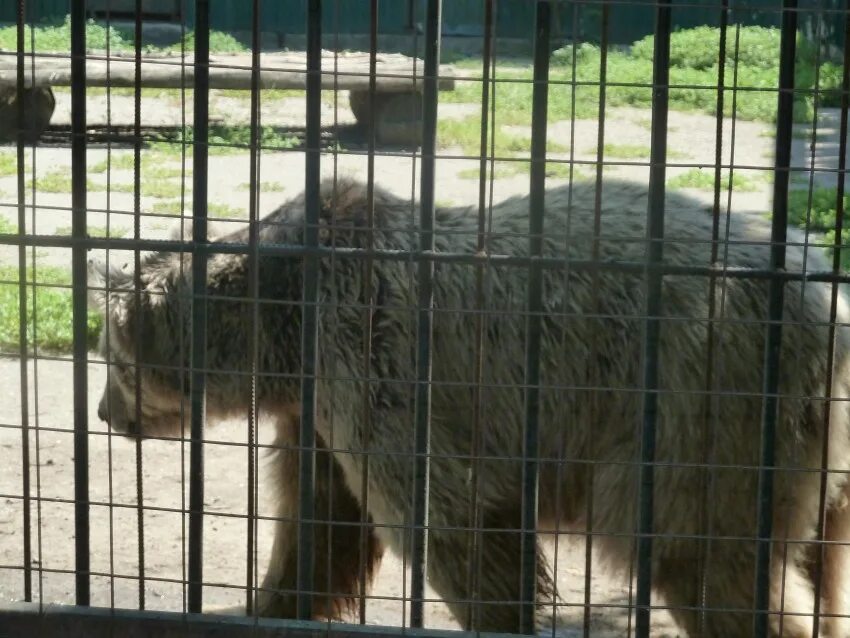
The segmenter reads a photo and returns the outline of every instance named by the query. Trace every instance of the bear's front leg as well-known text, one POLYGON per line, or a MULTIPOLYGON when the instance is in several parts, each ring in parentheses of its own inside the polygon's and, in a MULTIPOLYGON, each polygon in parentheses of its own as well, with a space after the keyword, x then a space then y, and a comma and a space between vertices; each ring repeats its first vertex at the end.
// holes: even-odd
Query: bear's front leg
MULTIPOLYGON (((367 530, 367 548, 364 557, 361 551, 361 507, 343 480, 341 469, 321 439, 317 437, 314 510, 316 523, 314 527, 314 586, 313 619, 338 618, 345 612, 353 609, 360 593, 361 559, 363 563, 366 585, 370 584, 374 572, 382 557, 382 548, 371 525, 367 530)), ((268 570, 257 598, 257 612, 262 616, 293 618, 297 617, 297 601, 299 454, 297 449, 299 437, 299 418, 290 414, 278 419, 275 458, 271 475, 277 506, 277 519, 274 544, 268 570)))

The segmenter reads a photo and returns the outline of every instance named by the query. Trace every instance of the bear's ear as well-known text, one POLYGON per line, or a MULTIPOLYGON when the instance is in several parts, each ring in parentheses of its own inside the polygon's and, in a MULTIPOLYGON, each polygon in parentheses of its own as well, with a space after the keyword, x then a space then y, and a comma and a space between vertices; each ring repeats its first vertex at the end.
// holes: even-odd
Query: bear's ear
POLYGON ((128 311, 128 305, 131 301, 132 297, 129 290, 119 291, 118 289, 126 287, 127 283, 132 280, 132 273, 127 264, 120 266, 111 265, 107 267, 105 263, 96 259, 90 259, 88 263, 88 275, 87 279, 88 297, 88 302, 91 309, 98 312, 104 313, 108 310, 117 323, 122 324, 126 322, 128 311))

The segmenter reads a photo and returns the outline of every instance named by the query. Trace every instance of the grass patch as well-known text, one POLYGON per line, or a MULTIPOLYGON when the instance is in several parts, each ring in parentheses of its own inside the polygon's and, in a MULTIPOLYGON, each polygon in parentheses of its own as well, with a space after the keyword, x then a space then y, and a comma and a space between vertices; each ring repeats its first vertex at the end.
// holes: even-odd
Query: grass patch
MULTIPOLYGON (((172 201, 159 201, 154 203, 150 209, 152 213, 162 215, 180 215, 183 209, 180 200, 174 200, 172 201)), ((186 202, 185 206, 187 210, 191 210, 191 202, 186 202)))
MULTIPOLYGON (((493 179, 509 178, 518 175, 530 174, 531 162, 527 161, 498 161, 494 162, 493 179)), ((545 177, 566 179, 570 177, 570 164, 566 162, 546 162, 545 177)), ((477 167, 460 171, 456 174, 462 179, 480 180, 480 171, 477 167)), ((572 175, 574 179, 582 179, 588 176, 577 166, 573 166, 572 175)), ((491 174, 488 167, 488 180, 491 174)))
MULTIPOLYGON (((651 152, 651 148, 647 146, 624 144, 605 144, 603 148, 604 156, 625 159, 649 159, 651 152)), ((589 149, 589 154, 597 154, 597 148, 589 149)))
MULTIPOLYGON (((604 144, 603 151, 605 158, 626 159, 640 159, 648 161, 651 155, 651 149, 649 146, 632 144, 612 144, 604 144)), ((667 159, 683 159, 689 155, 667 148, 667 159)), ((597 148, 593 147, 586 150, 584 154, 597 156, 597 148)))
MULTIPOLYGON (((285 187, 282 183, 273 181, 262 181, 259 185, 260 192, 280 192, 285 190, 285 187)), ((243 183, 238 186, 238 190, 246 191, 250 190, 252 184, 248 183, 243 183)))
MULTIPOLYGON (((63 21, 31 27, 26 30, 24 48, 26 52, 68 52, 71 46, 70 17, 66 16, 63 21)), ((129 53, 135 51, 132 29, 126 28, 107 27, 90 19, 86 25, 86 45, 89 50, 104 50, 109 46, 112 53, 129 53)), ((228 33, 217 31, 211 31, 209 37, 210 52, 217 53, 244 52, 250 50, 228 33)), ((195 31, 188 31, 181 42, 167 46, 143 45, 143 51, 154 52, 179 51, 183 45, 187 51, 195 51, 195 31)), ((0 50, 13 51, 17 49, 17 37, 16 26, 0 27, 0 50)))
MULTIPOLYGON (((702 170, 694 168, 669 179, 667 182, 667 186, 672 189, 690 188, 710 191, 714 189, 715 185, 715 177, 714 170, 702 170)), ((732 180, 732 189, 738 191, 753 191, 757 189, 756 184, 750 179, 738 173, 733 173, 732 180)), ((728 188, 729 175, 727 170, 721 174, 721 188, 728 188)))
MULTIPOLYGON (((264 89, 261 94, 261 101, 265 102, 277 100, 298 98, 299 99, 306 99, 306 89, 264 89)), ((247 90, 231 89, 216 89, 211 91, 211 98, 220 97, 250 100, 251 92, 247 90)), ((333 91, 326 90, 322 93, 333 93, 333 91)))
MULTIPOLYGON (((726 48, 728 58, 723 82, 730 90, 737 65, 737 89, 760 89, 738 91, 735 115, 741 119, 773 122, 776 118, 780 32, 777 28, 741 27, 740 46, 735 60, 735 28, 727 32, 726 48)), ((712 27, 699 27, 675 32, 671 36, 670 84, 696 88, 671 88, 669 94, 670 109, 715 114, 717 101, 719 29, 712 27)), ((598 119, 599 89, 591 84, 599 82, 601 53, 598 47, 587 43, 574 47, 570 45, 553 53, 549 79, 564 84, 550 83, 548 94, 548 117, 551 122, 573 118, 598 119), (572 86, 573 80, 587 84, 572 86)), ((655 37, 649 36, 634 43, 630 53, 612 49, 608 53, 606 106, 651 108, 652 56, 655 37)), ((515 124, 530 125, 533 87, 531 64, 499 64, 495 77, 496 124, 515 124)), ((798 51, 795 85, 798 89, 813 89, 818 69, 822 106, 840 106, 841 66, 828 61, 817 59, 817 44, 798 36, 798 51)), ((440 96, 443 102, 481 103, 481 82, 457 81, 455 91, 440 96)), ((810 121, 813 110, 813 95, 804 91, 795 94, 795 121, 810 121)), ((724 115, 732 115, 732 99, 724 102, 724 115)))
MULTIPOLYGON (((823 242, 815 242, 830 245, 835 243, 835 230, 837 199, 837 192, 836 188, 816 187, 811 191, 811 208, 809 208, 809 189, 790 189, 789 194, 788 209, 789 223, 797 226, 802 229, 825 234, 823 242)), ((842 229, 840 264, 843 271, 850 271, 850 227, 842 229)), ((844 196, 843 206, 846 210, 850 210, 850 193, 844 196)), ((826 247, 827 253, 832 256, 834 250, 830 247, 826 247)))
POLYGON ((13 234, 18 232, 18 228, 17 223, 11 220, 4 216, 0 216, 0 234, 13 234))
POLYGON ((5 177, 17 174, 18 170, 17 158, 16 154, 8 153, 0 153, 0 177, 5 177))
MULTIPOLYGON (((27 344, 31 349, 34 344, 34 329, 37 328, 37 342, 40 349, 55 352, 69 352, 73 343, 72 300, 70 288, 36 286, 35 290, 29 285, 26 289, 27 344)), ((0 296, 0 350, 18 350, 20 342, 18 267, 0 265, 0 296)), ((26 282, 30 284, 34 281, 40 284, 68 286, 71 282, 70 273, 61 269, 50 267, 38 267, 34 279, 32 269, 26 270, 26 282)), ((101 314, 89 312, 87 319, 87 345, 91 348, 96 345, 102 322, 101 314)))
POLYGON ((220 218, 242 218, 247 216, 246 210, 238 207, 233 207, 226 204, 212 203, 208 203, 208 213, 211 217, 220 218))
MULTIPOLYGON (((126 237, 128 230, 125 228, 110 227, 107 234, 107 227, 89 226, 87 230, 88 237, 103 238, 108 237, 117 238, 126 237)), ((56 227, 54 234, 61 236, 70 236, 72 232, 72 228, 69 226, 56 227)))
MULTIPOLYGON (((144 180, 140 185, 140 193, 142 197, 158 198, 156 199, 179 197, 183 191, 180 184, 171 181, 159 180, 144 180)), ((134 184, 130 183, 111 183, 109 187, 110 192, 127 193, 134 193, 134 184)), ((97 183, 92 186, 89 190, 96 191, 104 191, 108 188, 106 184, 97 183)), ((192 191, 188 186, 184 192, 188 193, 192 191)))
MULTIPOLYGON (((46 173, 41 177, 34 180, 28 180, 26 185, 28 189, 32 188, 34 183, 37 192, 44 193, 72 193, 72 181, 70 169, 66 170, 56 170, 46 173)), ((106 187, 101 187, 90 180, 87 180, 87 189, 91 191, 103 190, 106 187)))
MULTIPOLYGON (((442 147, 460 147, 465 155, 479 155, 481 139, 481 120, 479 116, 474 115, 459 119, 446 119, 438 121, 437 142, 442 147)), ((500 126, 496 128, 494 142, 494 149, 495 155, 500 157, 520 155, 530 156, 531 140, 529 136, 503 130, 500 126)), ((547 153, 564 153, 569 151, 568 147, 550 139, 547 143, 547 153)), ((488 154, 491 147, 488 141, 488 154)))
MULTIPOLYGON (((211 125, 209 129, 209 153, 215 155, 242 153, 250 146, 251 136, 251 125, 211 125)), ((290 134, 275 127, 267 126, 262 126, 259 131, 260 135, 260 146, 267 149, 277 150, 297 148, 301 142, 298 136, 290 134)), ((190 145, 194 142, 193 127, 186 127, 182 135, 178 132, 175 136, 163 137, 151 142, 150 148, 155 151, 172 157, 181 155, 183 144, 190 145)), ((187 157, 191 155, 191 148, 186 148, 187 157)))
POLYGON ((91 173, 103 173, 108 170, 132 170, 135 166, 135 158, 133 154, 113 154, 110 158, 108 163, 106 159, 92 165, 87 169, 91 173))

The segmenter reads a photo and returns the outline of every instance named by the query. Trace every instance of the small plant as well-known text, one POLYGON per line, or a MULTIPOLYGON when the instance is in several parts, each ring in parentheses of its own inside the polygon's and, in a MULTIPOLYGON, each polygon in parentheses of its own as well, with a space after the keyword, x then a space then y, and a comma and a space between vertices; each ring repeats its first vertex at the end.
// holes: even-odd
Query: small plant
MULTIPOLYGON (((179 197, 182 191, 180 184, 164 180, 143 180, 140 186, 140 193, 142 197, 159 198, 179 197)), ((109 186, 111 192, 129 193, 134 193, 134 184, 130 183, 112 183, 109 186)), ((98 184, 91 190, 96 190, 103 191, 107 188, 106 184, 98 184)), ((186 192, 191 192, 187 186, 186 192)))
MULTIPOLYGON (((108 233, 106 227, 90 226, 87 229, 87 235, 91 237, 102 238, 108 237, 119 238, 126 236, 128 232, 126 228, 112 226, 108 229, 108 233)), ((70 236, 72 232, 72 229, 69 225, 55 228, 54 234, 61 236, 70 236)))
MULTIPOLYGON (((285 190, 285 187, 282 183, 274 181, 264 181, 259 183, 259 192, 280 192, 285 190)), ((251 189, 251 183, 243 183, 238 186, 238 190, 247 191, 251 189)))
POLYGON ((108 169, 113 171, 126 170, 132 170, 135 166, 135 156, 131 153, 112 154, 108 161, 105 159, 92 165, 88 169, 90 173, 105 173, 108 169))
POLYGON ((239 208, 230 206, 226 204, 214 203, 210 202, 207 207, 209 216, 219 218, 240 218, 247 216, 246 210, 239 208))
POLYGON ((13 234, 18 232, 18 224, 4 216, 0 216, 0 234, 13 234))
MULTIPOLYGON (((183 203, 179 200, 172 200, 170 201, 156 201, 151 207, 151 212, 160 215, 180 215, 183 209, 183 203)), ((185 207, 191 211, 191 202, 185 202, 185 207)))
MULTIPOLYGON (((441 147, 460 147, 465 155, 480 155, 481 129, 481 119, 477 115, 459 119, 443 119, 438 122, 437 141, 441 147)), ((503 130, 500 126, 496 128, 493 151, 496 157, 506 157, 521 154, 529 156, 531 147, 531 137, 503 130)), ((547 153, 566 153, 569 149, 555 140, 549 139, 547 143, 547 153)), ((491 152, 491 145, 488 137, 487 152, 491 152)))
MULTIPOLYGON (((715 187, 715 177, 713 169, 705 170, 694 168, 671 178, 667 182, 668 188, 673 189, 691 188, 694 189, 712 191, 715 187)), ((738 173, 733 173, 732 180, 732 189, 736 191, 753 191, 758 189, 752 180, 738 173)), ((729 177, 728 171, 721 174, 721 189, 728 189, 729 177)))
MULTIPOLYGON (((26 188, 31 189, 34 183, 37 191, 43 193, 68 193, 72 192, 72 180, 70 170, 53 170, 34 180, 28 180, 26 188)), ((97 190, 96 185, 89 181, 86 186, 90 190, 97 190)))
MULTIPOLYGON (((531 169, 531 161, 517 160, 519 161, 498 161, 494 163, 495 169, 491 175, 489 162, 488 165, 488 179, 501 179, 529 173, 531 169)), ((546 165, 545 176, 552 178, 568 179, 571 175, 575 179, 583 179, 587 176, 579 167, 574 165, 571 172, 570 163, 563 161, 548 161, 546 165)), ((457 176, 464 179, 480 180, 480 171, 477 167, 459 171, 457 176)))
MULTIPOLYGON (((26 291, 27 342, 31 349, 37 340, 38 348, 54 352, 68 352, 73 344, 73 317, 70 285, 71 279, 69 272, 57 268, 41 266, 34 272, 28 268, 25 275, 27 284, 26 291), (33 280, 37 284, 33 293, 33 280)), ((19 271, 17 267, 0 266, 0 350, 18 350, 20 342, 19 301, 19 271)), ((90 348, 96 345, 102 322, 100 314, 89 312, 87 316, 87 344, 90 348)))
MULTIPOLYGON (((70 16, 66 16, 63 22, 52 24, 29 27, 25 33, 24 44, 25 51, 30 52, 34 48, 36 52, 69 52, 71 40, 70 16)), ((135 50, 132 30, 103 25, 90 19, 86 24, 86 45, 89 50, 105 50, 108 45, 112 53, 129 53, 135 50)), ((218 53, 244 52, 249 49, 229 34, 212 30, 209 35, 209 47, 211 52, 218 53)), ((163 52, 179 50, 183 47, 188 51, 193 51, 195 47, 195 31, 188 31, 182 42, 167 46, 144 45, 143 50, 147 52, 163 52)), ((17 33, 15 25, 0 28, 0 50, 13 51, 17 50, 17 33)))
POLYGON ((17 158, 15 154, 2 152, 4 153, 0 153, 0 178, 17 174, 18 170, 17 158))

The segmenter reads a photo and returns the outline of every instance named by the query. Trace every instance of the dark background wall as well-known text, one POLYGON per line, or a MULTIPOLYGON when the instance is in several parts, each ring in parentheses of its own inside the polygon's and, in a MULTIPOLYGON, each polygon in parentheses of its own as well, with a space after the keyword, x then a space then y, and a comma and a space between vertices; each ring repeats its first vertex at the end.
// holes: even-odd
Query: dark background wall
MULTIPOLYGON (((609 26, 609 41, 618 44, 628 44, 654 31, 654 2, 643 0, 626 0, 623 4, 612 3, 609 26)), ((558 22, 554 31, 560 39, 578 38, 584 41, 598 41, 600 6, 599 2, 577 3, 565 1, 557 3, 558 22)), ((285 35, 304 35, 306 18, 306 0, 260 0, 262 31, 285 35)), ((324 6, 325 33, 368 34, 369 17, 367 0, 327 0, 324 6)), ((382 0, 379 5, 379 32, 388 35, 408 35, 421 20, 425 0, 382 0)), ((444 0, 443 5, 444 35, 476 36, 482 33, 483 0, 444 0)), ((535 0, 497 0, 497 35, 504 38, 531 38, 535 0)), ((843 41, 843 16, 838 11, 844 4, 839 0, 800 0, 803 32, 814 33, 817 19, 810 9, 821 9, 821 31, 836 45, 843 41)), ((673 28, 719 24, 721 3, 717 0, 673 0, 673 28)), ((214 29, 236 33, 250 31, 250 0, 211 0, 211 24, 214 29)), ((778 26, 781 0, 733 0, 730 21, 749 25, 778 26)), ((179 22, 183 18, 191 28, 193 17, 193 0, 141 0, 145 18, 179 22)), ((61 21, 69 12, 70 0, 27 0, 28 21, 35 23, 61 21)), ((115 17, 132 18, 136 0, 89 0, 87 5, 92 16, 102 17, 108 8, 115 17)), ((0 2, 0 22, 14 22, 17 2, 6 0, 0 2)))

